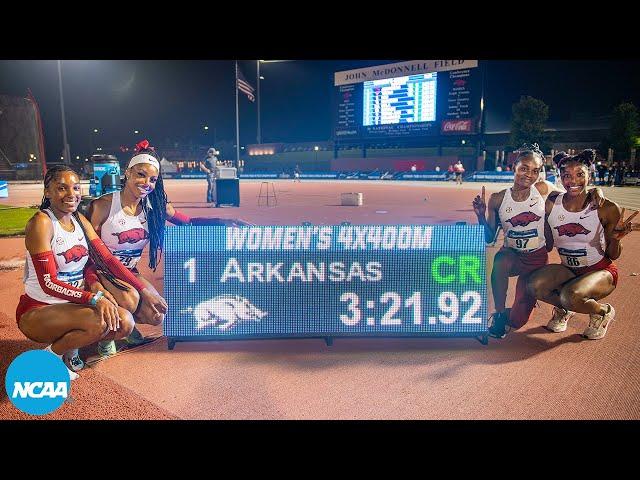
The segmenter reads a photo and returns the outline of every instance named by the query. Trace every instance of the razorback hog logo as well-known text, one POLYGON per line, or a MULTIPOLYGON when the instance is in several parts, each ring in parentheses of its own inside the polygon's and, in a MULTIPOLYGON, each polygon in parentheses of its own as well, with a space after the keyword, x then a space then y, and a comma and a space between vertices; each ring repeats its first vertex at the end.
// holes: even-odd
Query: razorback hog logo
POLYGON ((235 295, 221 295, 212 299, 200 303, 194 308, 190 307, 180 312, 183 313, 193 313, 197 323, 196 328, 201 329, 207 326, 214 326, 221 330, 225 330, 233 326, 239 321, 253 321, 258 322, 268 314, 255 306, 248 300, 242 297, 235 295))
POLYGON ((578 223, 570 223, 562 225, 553 228, 558 229, 558 236, 565 236, 573 237, 579 234, 583 234, 585 235, 590 233, 590 231, 578 223))
POLYGON ((76 245, 66 251, 56 254, 63 256, 66 264, 73 262, 77 262, 81 260, 84 256, 88 256, 89 253, 87 248, 83 245, 76 245))
POLYGON ((454 86, 460 87, 465 85, 466 83, 466 81, 461 79, 458 79, 453 82, 454 86))
POLYGON ((507 220, 507 222, 510 222, 514 227, 519 226, 526 226, 533 222, 535 222, 541 219, 541 217, 532 212, 523 212, 507 220))
POLYGON ((135 243, 141 240, 149 238, 148 233, 144 228, 135 228, 127 230, 117 233, 112 233, 112 235, 117 236, 119 244, 130 243, 135 243))

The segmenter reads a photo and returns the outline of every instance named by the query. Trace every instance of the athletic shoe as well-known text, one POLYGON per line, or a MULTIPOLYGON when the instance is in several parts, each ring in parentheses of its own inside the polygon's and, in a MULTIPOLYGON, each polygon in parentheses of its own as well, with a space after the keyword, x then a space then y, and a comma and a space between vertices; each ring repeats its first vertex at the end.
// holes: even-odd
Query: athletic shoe
MULTIPOLYGON (((73 371, 65 364, 66 369, 67 368, 69 375, 71 381, 76 379, 80 376, 79 375, 73 371)), ((59 355, 52 351, 51 346, 53 345, 49 345, 42 350, 47 351, 51 353, 61 359, 64 364, 63 355, 59 355)))
POLYGON ((146 341, 144 336, 140 333, 138 329, 134 326, 134 327, 130 335, 125 338, 126 343, 129 345, 135 346, 144 344, 146 341))
POLYGON ((504 310, 503 312, 495 312, 490 318, 489 335, 495 338, 500 339, 504 338, 509 331, 507 314, 504 310))
POLYGON ((594 340, 603 338, 606 334, 608 327, 615 316, 615 309, 610 304, 606 304, 609 309, 605 315, 591 314, 589 325, 583 333, 584 337, 594 340))
POLYGON ((78 378, 79 378, 79 374, 73 371, 67 367, 69 374, 70 380, 72 381, 78 378))
POLYGON ((571 317, 575 315, 575 312, 569 311, 565 309, 561 309, 554 306, 552 319, 548 323, 546 327, 549 330, 556 333, 562 332, 566 330, 568 321, 571 317))
POLYGON ((117 353, 117 349, 114 340, 110 340, 106 341, 102 341, 98 342, 97 352, 99 356, 104 358, 115 355, 117 353))
POLYGON ((75 349, 68 352, 64 355, 64 359, 69 369, 75 372, 79 371, 83 369, 85 365, 84 361, 80 358, 78 353, 78 349, 75 349))

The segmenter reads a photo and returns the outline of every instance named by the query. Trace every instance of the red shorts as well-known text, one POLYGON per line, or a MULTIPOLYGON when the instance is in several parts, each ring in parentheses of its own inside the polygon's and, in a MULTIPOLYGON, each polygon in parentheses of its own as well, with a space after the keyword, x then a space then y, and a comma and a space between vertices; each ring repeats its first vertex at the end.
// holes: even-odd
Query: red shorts
POLYGON ((617 287, 618 275, 618 269, 615 263, 613 263, 609 258, 603 257, 599 262, 593 265, 587 267, 577 268, 571 268, 567 267, 575 274, 579 276, 596 271, 605 270, 610 272, 613 278, 613 283, 615 287, 617 287))
POLYGON ((528 274, 544 266, 548 263, 548 253, 545 247, 532 252, 519 253, 504 246, 500 251, 510 251, 516 254, 516 258, 509 264, 509 276, 519 276, 516 286, 514 302, 509 315, 509 323, 514 328, 520 328, 526 324, 536 303, 536 299, 528 295, 526 285, 528 274))
POLYGON ((16 322, 18 323, 22 315, 26 313, 31 310, 45 306, 51 305, 50 304, 38 301, 32 298, 25 294, 20 297, 19 303, 16 310, 16 322))
POLYGON ((548 253, 546 248, 541 248, 535 251, 531 252, 520 253, 506 247, 502 247, 499 251, 509 251, 515 253, 518 259, 511 263, 510 267, 509 276, 518 276, 533 272, 548 263, 548 253))

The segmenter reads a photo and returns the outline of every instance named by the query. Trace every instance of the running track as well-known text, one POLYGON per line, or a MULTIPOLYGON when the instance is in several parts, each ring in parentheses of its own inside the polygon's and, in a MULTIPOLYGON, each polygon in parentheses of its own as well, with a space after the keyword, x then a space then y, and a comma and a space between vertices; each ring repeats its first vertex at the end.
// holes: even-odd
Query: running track
MULTIPOLYGON (((637 292, 640 287, 640 262, 640 234, 632 233, 624 242, 618 289, 607 299, 616 307, 617 317, 603 341, 582 340, 580 334, 589 321, 586 315, 576 316, 565 333, 553 334, 544 329, 552 308, 543 304, 524 328, 486 346, 472 339, 337 339, 331 348, 318 339, 178 343, 174 351, 168 351, 165 338, 85 369, 72 387, 73 400, 45 419, 543 419, 640 419, 640 316, 637 312, 637 292)), ((241 182, 241 208, 211 209, 204 205, 205 180, 167 181, 165 186, 176 207, 193 216, 240 217, 260 225, 300 224, 303 220, 326 225, 346 220, 358 224, 384 224, 403 223, 432 224, 475 220, 470 204, 481 184, 464 185, 385 182, 330 183, 275 181, 278 207, 258 207, 256 199, 261 182, 241 182), (340 192, 364 192, 364 207, 339 207, 340 192)), ((22 269, 0 270, 0 371, 3 379, 10 361, 23 351, 41 346, 24 338, 15 325, 14 313, 22 287, 22 269)), ((2 199, 4 204, 25 205, 40 203, 41 185, 10 185, 11 199, 2 199)), ((23 257, 23 239, 0 239, 0 264, 23 257)), ((640 190, 632 188, 605 188, 606 193, 626 207, 640 206, 640 190)), ((0 395, 0 420, 33 418, 14 409, 3 390, 0 395)), ((162 266, 154 275, 145 270, 158 288, 162 287, 162 266)), ((489 193, 505 186, 486 184, 489 193)), ((143 333, 152 334, 162 330, 142 327, 143 333)), ((487 251, 490 262, 497 249, 491 246, 487 251)), ((551 262, 559 260, 554 252, 551 262)))

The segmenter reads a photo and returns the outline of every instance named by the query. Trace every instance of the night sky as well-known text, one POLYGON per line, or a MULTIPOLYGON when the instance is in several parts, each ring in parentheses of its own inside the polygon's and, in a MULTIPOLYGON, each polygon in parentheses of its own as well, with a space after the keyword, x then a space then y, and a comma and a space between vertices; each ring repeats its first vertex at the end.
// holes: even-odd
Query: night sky
MULTIPOLYGON (((152 145, 178 141, 212 146, 215 140, 235 141, 234 61, 174 60, 98 60, 65 60, 62 65, 66 122, 72 156, 89 154, 92 146, 130 145, 143 138, 148 138, 152 145)), ((486 62, 485 103, 487 110, 487 132, 509 130, 512 104, 522 95, 530 95, 544 101, 550 108, 550 125, 607 125, 606 117, 619 102, 631 101, 640 106, 640 60, 591 61, 491 60, 486 62)), ((385 60, 308 60, 261 64, 261 117, 263 142, 324 141, 331 137, 333 117, 333 74, 337 71, 403 61, 399 59, 385 60)), ((47 158, 58 158, 62 149, 62 135, 58 85, 57 60, 5 60, 0 62, 0 94, 23 97, 31 89, 42 110, 47 158)), ((240 95, 241 144, 256 143, 256 106, 240 95)), ((247 80, 256 87, 256 61, 245 60, 238 62, 247 80)))

